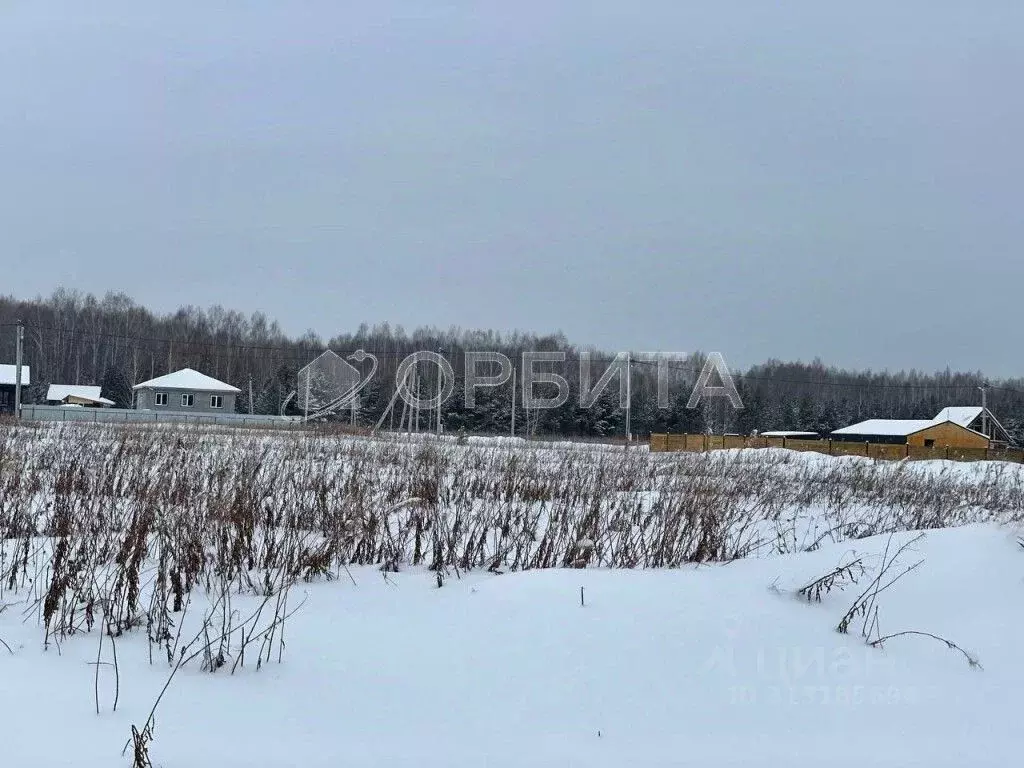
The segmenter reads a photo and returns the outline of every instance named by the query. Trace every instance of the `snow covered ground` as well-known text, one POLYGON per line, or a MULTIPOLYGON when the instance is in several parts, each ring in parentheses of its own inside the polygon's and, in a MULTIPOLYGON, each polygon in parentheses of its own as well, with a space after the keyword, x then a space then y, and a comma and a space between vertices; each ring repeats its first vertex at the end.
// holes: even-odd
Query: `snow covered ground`
POLYGON ((1015 645, 1022 634, 1024 467, 997 464, 893 463, 767 450, 672 456, 568 444, 537 447, 510 440, 375 442, 342 437, 182 430, 85 430, 77 427, 0 432, 0 714, 3 766, 130 766, 132 726, 142 728, 158 699, 149 756, 155 766, 672 766, 1014 766, 1024 745, 1014 704, 1024 685, 1024 658, 1015 645), (200 658, 174 671, 160 645, 187 646, 207 619, 211 650, 224 621, 233 627, 225 664, 211 673, 200 658), (287 619, 258 666, 259 631, 272 623, 276 599, 251 623, 267 578, 289 585, 287 619), (875 603, 837 631, 845 615, 883 570, 875 603), (165 611, 180 578, 190 579, 184 610, 165 611), (839 568, 841 572, 810 601, 796 592, 839 568), (170 639, 149 642, 160 615, 171 617, 170 639), (128 629, 112 640, 100 631, 100 618, 128 629), (241 633, 257 634, 241 665, 241 633), (605 566, 658 565, 668 554, 679 568, 605 566), (535 568, 537 564, 584 564, 584 568, 535 568), (442 561, 441 580, 425 564, 442 561), (428 494, 431 501, 394 502, 428 494))
MULTIPOLYGON (((545 570, 502 575, 472 574, 437 587, 434 575, 415 568, 387 576, 370 566, 353 570, 354 581, 307 584, 308 602, 288 623, 283 663, 229 674, 182 670, 160 704, 151 752, 155 766, 604 766, 649 765, 1016 766, 1023 744, 1016 702, 1024 683, 1024 659, 1017 642, 1024 629, 1024 554, 1012 531, 989 524, 930 532, 902 556, 907 565, 925 561, 879 597, 882 633, 916 629, 946 637, 976 656, 980 669, 935 640, 915 635, 888 640, 883 650, 868 647, 856 631, 841 635, 834 628, 861 589, 855 585, 808 604, 791 592, 855 555, 864 555, 870 572, 889 542, 884 535, 806 553, 677 570, 545 570)), ((166 664, 148 665, 144 636, 126 636, 118 642, 120 689, 117 713, 112 712, 113 669, 101 666, 99 716, 95 712, 96 637, 77 636, 43 652, 37 626, 10 609, 0 616, 0 634, 15 652, 1 658, 4 680, 4 763, 13 766, 108 766, 128 763, 119 756, 133 723, 141 725, 168 675, 166 664)), ((914 538, 902 533, 892 545, 914 538)))

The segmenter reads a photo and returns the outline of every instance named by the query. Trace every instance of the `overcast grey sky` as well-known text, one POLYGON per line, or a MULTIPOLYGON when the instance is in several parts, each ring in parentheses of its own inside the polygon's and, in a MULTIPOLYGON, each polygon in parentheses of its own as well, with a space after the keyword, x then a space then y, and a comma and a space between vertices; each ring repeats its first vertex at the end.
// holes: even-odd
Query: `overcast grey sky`
POLYGON ((188 303, 267 311, 292 333, 352 331, 361 321, 565 332, 572 340, 609 349, 720 350, 735 367, 774 357, 812 359, 853 367, 981 368, 994 375, 1024 375, 1022 234, 1024 4, 1020 0, 779 3, 667 0, 630 3, 605 0, 214 2, 52 2, 36 0, 0 5, 1 292, 30 297, 61 285, 99 293, 121 290, 161 312, 188 303))

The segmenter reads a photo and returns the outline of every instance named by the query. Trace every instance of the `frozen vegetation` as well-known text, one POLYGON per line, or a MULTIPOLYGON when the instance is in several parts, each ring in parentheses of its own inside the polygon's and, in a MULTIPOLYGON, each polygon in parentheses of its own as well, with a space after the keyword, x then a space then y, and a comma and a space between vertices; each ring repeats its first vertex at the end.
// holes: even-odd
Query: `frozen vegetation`
POLYGON ((4 676, 5 753, 11 765, 39 766, 466 765, 962 765, 1011 765, 1019 748, 1012 698, 1024 680, 1024 664, 1012 647, 1024 624, 1019 612, 1024 556, 1016 533, 1024 511, 1024 466, 997 463, 883 462, 772 450, 654 455, 641 448, 485 439, 354 438, 334 433, 55 426, 0 429, 0 667, 4 676))

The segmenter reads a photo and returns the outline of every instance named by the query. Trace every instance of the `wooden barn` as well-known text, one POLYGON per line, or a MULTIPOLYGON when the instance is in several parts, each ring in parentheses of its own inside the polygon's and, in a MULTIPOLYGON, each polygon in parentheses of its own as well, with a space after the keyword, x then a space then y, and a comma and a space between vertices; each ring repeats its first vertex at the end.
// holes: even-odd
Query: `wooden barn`
MULTIPOLYGON (((991 436, 975 428, 975 422, 982 414, 982 408, 958 407, 944 409, 934 419, 920 420, 871 419, 833 431, 830 435, 833 441, 903 445, 924 448, 988 448, 993 441, 991 436)), ((991 421, 998 424, 993 417, 991 421)))
POLYGON ((958 406, 944 408, 933 420, 939 422, 951 421, 969 429, 987 435, 994 445, 1001 446, 1010 446, 1015 444, 1014 437, 1007 431, 996 417, 988 408, 980 406, 958 406))

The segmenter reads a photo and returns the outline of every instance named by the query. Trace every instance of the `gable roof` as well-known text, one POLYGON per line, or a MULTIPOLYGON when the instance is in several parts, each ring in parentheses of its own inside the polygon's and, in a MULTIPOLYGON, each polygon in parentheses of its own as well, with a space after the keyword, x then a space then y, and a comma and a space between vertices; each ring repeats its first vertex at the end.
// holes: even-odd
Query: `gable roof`
POLYGON ((939 422, 951 421, 967 428, 973 422, 982 414, 983 410, 982 406, 955 406, 943 408, 935 418, 934 421, 939 422))
POLYGON ((240 389, 189 368, 185 368, 175 372, 143 382, 134 386, 133 391, 145 388, 161 388, 240 393, 240 389))
POLYGON ((968 427, 984 410, 979 406, 955 406, 943 408, 933 419, 921 420, 870 419, 841 429, 834 430, 831 434, 842 435, 900 436, 907 436, 942 423, 952 423, 976 434, 989 438, 982 433, 968 427))
MULTIPOLYGON (((978 406, 970 407, 954 407, 946 408, 936 417, 937 421, 945 415, 950 420, 969 428, 969 425, 974 423, 984 414, 987 419, 989 428, 992 433, 991 439, 1001 440, 1011 445, 1017 444, 1015 438, 1006 429, 989 409, 978 406)), ((977 428, 970 431, 980 432, 977 428)))
MULTIPOLYGON (((16 365, 10 364, 0 364, 0 385, 16 385, 16 365)), ((31 384, 31 376, 30 365, 22 365, 22 386, 31 384)))
POLYGON ((77 398, 108 405, 115 405, 114 401, 101 397, 101 387, 89 385, 71 385, 51 384, 48 389, 46 397, 47 401, 61 401, 70 396, 77 398))
POLYGON ((883 419, 870 419, 859 423, 833 431, 832 434, 845 435, 907 436, 937 424, 934 420, 905 420, 883 419))

